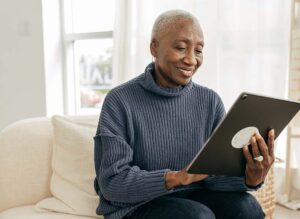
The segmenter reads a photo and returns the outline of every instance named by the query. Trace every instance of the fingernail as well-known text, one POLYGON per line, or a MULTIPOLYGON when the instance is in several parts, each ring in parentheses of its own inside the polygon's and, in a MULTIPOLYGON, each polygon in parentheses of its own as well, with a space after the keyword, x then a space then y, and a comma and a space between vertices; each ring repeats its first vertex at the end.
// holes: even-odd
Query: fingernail
POLYGON ((275 134, 275 130, 273 128, 271 131, 271 135, 274 136, 275 134))

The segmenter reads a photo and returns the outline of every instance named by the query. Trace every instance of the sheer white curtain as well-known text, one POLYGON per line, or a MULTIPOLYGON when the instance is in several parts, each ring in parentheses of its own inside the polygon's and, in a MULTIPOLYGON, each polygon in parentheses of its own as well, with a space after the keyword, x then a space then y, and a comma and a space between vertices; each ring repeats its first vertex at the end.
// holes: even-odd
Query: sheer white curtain
MULTIPOLYGON (((287 86, 289 50, 290 16, 291 1, 282 0, 168 0, 119 0, 115 29, 114 74, 116 78, 116 84, 126 81, 141 73, 152 60, 149 47, 152 26, 156 17, 164 11, 172 9, 183 9, 191 12, 198 18, 203 29, 205 41, 204 52, 204 63, 192 80, 198 83, 211 88, 217 91, 222 98, 226 108, 230 107, 240 92, 246 91, 283 98, 287 96, 287 86)), ((285 158, 285 148, 280 146, 276 152, 280 157, 285 158)), ((285 144, 285 138, 278 139, 278 145, 285 144)))
POLYGON ((183 9, 191 12, 198 17, 204 32, 205 41, 204 54, 204 62, 202 66, 194 77, 194 81, 214 89, 221 95, 227 110, 241 91, 248 91, 280 97, 286 97, 286 89, 289 53, 290 1, 280 0, 195 0, 123 0, 118 2, 118 10, 116 19, 115 34, 114 69, 116 77, 116 84, 123 82, 139 74, 152 59, 149 48, 151 30, 155 18, 164 11, 172 9, 183 9))

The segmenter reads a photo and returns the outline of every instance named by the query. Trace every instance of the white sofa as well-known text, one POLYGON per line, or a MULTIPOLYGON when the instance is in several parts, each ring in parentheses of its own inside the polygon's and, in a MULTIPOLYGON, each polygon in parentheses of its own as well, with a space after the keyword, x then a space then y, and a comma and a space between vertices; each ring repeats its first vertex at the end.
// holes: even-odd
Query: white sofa
MULTIPOLYGON (((52 219, 56 218, 77 219, 90 219, 95 214, 94 209, 89 213, 84 213, 80 212, 76 216, 76 209, 73 211, 69 211, 57 205, 58 200, 51 202, 54 205, 48 209, 38 209, 36 204, 44 200, 51 199, 53 195, 51 190, 56 189, 51 187, 51 180, 53 172, 52 168, 53 164, 53 119, 44 117, 45 118, 38 118, 26 119, 15 123, 3 129, 0 133, 0 219, 31 219, 35 218, 52 219)), ((69 121, 90 126, 91 130, 88 137, 95 133, 98 120, 98 116, 82 116, 80 117, 67 117, 69 121)), ((90 193, 93 189, 92 176, 88 179, 91 184, 89 190, 90 193)), ((95 193, 88 197, 92 198, 94 202, 98 198, 95 193)), ((92 161, 93 157, 89 156, 90 165, 89 168, 93 168, 92 161)), ((89 143, 91 146, 92 137, 89 143)))
MULTIPOLYGON (((0 132, 0 219, 37 219, 41 218, 46 219, 64 218, 69 219, 81 219, 104 218, 95 214, 95 210, 98 204, 98 196, 94 193, 93 184, 93 180, 95 176, 93 160, 93 135, 95 134, 98 121, 98 116, 77 116, 73 117, 34 118, 23 120, 10 125, 0 132)), ((273 168, 266 181, 264 187, 254 194, 262 205, 266 214, 266 218, 272 218, 275 204, 273 168)))

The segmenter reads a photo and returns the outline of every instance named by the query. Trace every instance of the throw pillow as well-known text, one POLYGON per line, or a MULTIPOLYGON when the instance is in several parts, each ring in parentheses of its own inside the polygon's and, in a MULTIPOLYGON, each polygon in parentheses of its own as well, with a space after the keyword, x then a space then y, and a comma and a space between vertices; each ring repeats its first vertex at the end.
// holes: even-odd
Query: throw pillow
POLYGON ((102 218, 104 217, 96 215, 96 209, 99 203, 99 198, 94 190, 93 183, 95 177, 94 160, 94 156, 93 137, 96 131, 96 125, 84 124, 84 122, 77 123, 60 116, 55 116, 52 118, 53 132, 54 132, 52 166, 53 171, 50 188, 53 197, 48 198, 41 201, 37 204, 35 209, 39 211, 51 211, 86 216, 102 218))

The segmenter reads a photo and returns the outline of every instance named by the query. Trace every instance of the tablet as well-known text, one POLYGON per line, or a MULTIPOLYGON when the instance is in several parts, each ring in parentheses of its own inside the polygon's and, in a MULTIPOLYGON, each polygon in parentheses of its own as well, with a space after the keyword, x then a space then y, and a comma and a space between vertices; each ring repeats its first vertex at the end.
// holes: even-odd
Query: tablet
POLYGON ((300 109, 300 103, 292 101, 268 97, 244 92, 237 99, 226 115, 216 128, 209 139, 207 140, 202 148, 191 162, 187 169, 187 173, 218 175, 244 176, 246 161, 243 154, 242 148, 245 144, 250 145, 250 138, 255 132, 259 132, 264 139, 267 140, 267 134, 270 129, 274 128, 275 132, 275 137, 277 137, 300 109))

